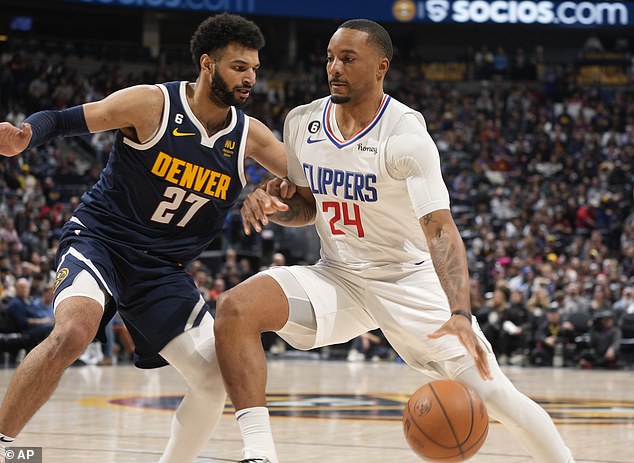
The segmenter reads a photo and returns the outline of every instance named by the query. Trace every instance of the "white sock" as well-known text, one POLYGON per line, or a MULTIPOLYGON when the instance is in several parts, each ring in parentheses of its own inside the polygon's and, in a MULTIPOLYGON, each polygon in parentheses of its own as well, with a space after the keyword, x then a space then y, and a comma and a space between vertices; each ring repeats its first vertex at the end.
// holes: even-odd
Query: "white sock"
POLYGON ((6 454, 6 444, 9 444, 13 442, 15 438, 7 436, 1 433, 0 434, 0 463, 4 463, 6 454))
POLYGON ((242 435, 245 450, 254 452, 256 456, 266 457, 271 460, 271 463, 278 463, 278 461, 270 425, 269 413, 267 407, 252 407, 236 411, 235 415, 242 435))

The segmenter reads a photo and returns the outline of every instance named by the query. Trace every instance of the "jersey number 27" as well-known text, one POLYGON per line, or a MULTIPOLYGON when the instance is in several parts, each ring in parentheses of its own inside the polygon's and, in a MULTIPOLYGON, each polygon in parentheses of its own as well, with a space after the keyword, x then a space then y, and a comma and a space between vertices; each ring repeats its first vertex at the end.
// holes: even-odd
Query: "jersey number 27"
POLYGON ((169 199, 160 202, 157 208, 150 219, 154 221, 165 224, 170 223, 173 219, 175 215, 174 211, 180 208, 183 202, 188 203, 189 206, 185 205, 186 210, 185 213, 176 225, 179 227, 185 227, 192 218, 201 207, 211 199, 200 196, 177 187, 170 186, 166 188, 163 196, 169 199))

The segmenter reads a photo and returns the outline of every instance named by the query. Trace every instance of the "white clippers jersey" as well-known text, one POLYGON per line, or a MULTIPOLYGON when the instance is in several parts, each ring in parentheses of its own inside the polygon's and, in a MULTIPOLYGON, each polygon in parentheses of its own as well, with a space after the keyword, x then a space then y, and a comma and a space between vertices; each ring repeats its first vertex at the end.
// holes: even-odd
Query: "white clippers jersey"
POLYGON ((309 187, 315 197, 317 209, 316 227, 321 240, 321 257, 324 262, 334 266, 359 271, 391 264, 416 264, 430 258, 425 237, 418 221, 419 217, 438 209, 449 209, 449 196, 441 175, 438 150, 427 132, 424 116, 385 94, 383 100, 373 120, 352 138, 344 140, 336 124, 335 113, 337 107, 326 97, 293 109, 286 118, 284 136, 287 151, 290 179, 299 186, 309 187), (418 177, 418 187, 415 191, 425 194, 415 195, 416 209, 412 202, 407 181, 411 176, 411 158, 425 175, 418 177), (402 147, 411 135, 413 147, 409 143, 409 150, 395 149, 387 154, 386 147, 398 136, 401 141, 391 146, 402 147))

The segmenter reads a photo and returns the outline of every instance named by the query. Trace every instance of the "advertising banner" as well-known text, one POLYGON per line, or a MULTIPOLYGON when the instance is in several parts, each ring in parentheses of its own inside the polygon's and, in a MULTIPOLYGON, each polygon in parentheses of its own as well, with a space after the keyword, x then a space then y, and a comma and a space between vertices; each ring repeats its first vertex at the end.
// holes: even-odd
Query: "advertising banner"
POLYGON ((370 2, 363 0, 348 0, 344 2, 331 0, 311 1, 283 0, 66 0, 78 3, 108 6, 189 10, 216 12, 224 11, 243 14, 323 19, 345 19, 363 17, 379 21, 460 24, 468 23, 542 25, 557 27, 599 27, 634 26, 634 2, 604 1, 579 1, 479 0, 387 0, 370 2))

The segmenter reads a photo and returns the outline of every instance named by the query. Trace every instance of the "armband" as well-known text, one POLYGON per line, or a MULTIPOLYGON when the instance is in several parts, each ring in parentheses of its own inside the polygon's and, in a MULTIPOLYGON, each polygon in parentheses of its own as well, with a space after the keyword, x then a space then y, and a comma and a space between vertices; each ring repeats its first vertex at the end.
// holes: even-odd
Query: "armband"
POLYGON ((32 136, 27 148, 28 149, 38 146, 52 139, 57 136, 70 136, 89 133, 84 114, 82 105, 78 105, 64 110, 46 110, 35 113, 26 118, 23 122, 30 123, 32 130, 32 136))
POLYGON ((471 323, 472 319, 472 314, 464 310, 453 310, 451 313, 452 317, 454 315, 460 315, 466 317, 471 323))

